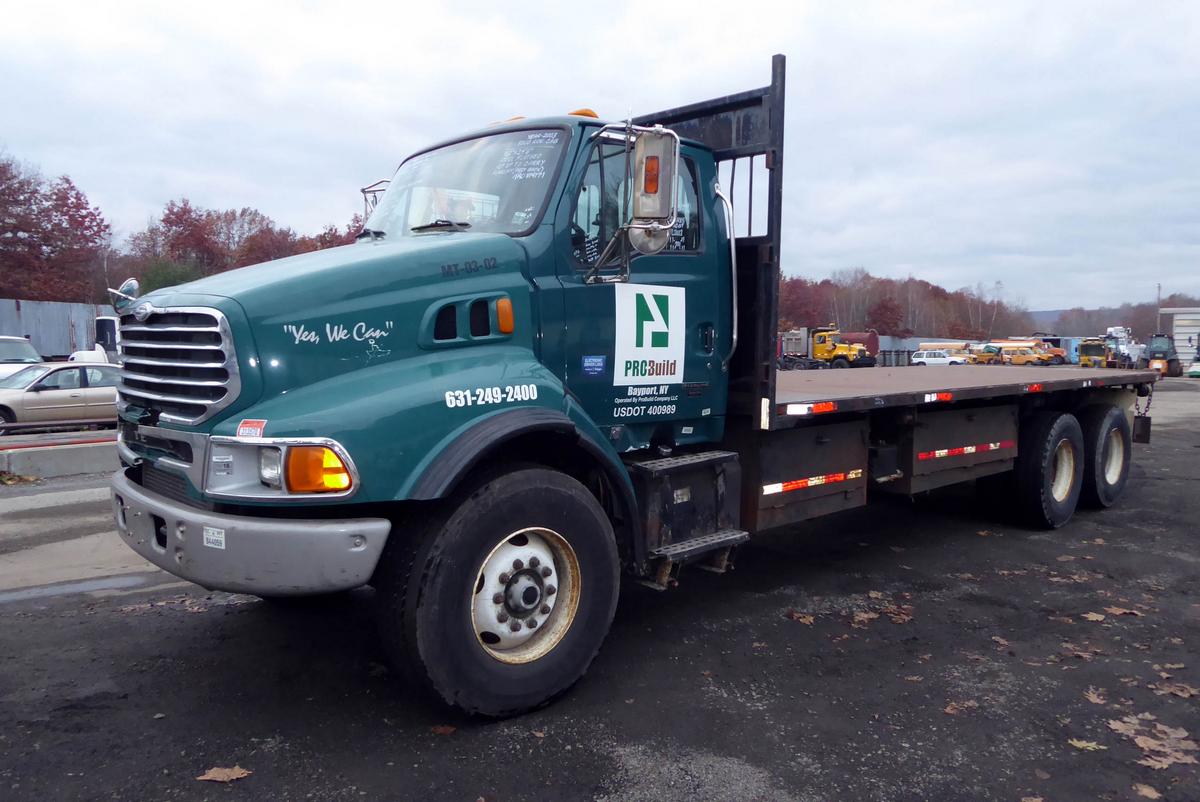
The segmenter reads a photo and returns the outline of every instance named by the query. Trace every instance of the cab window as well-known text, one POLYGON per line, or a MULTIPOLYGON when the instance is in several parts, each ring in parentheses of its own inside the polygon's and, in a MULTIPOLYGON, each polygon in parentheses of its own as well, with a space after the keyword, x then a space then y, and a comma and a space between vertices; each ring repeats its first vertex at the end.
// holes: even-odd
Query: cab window
MULTIPOLYGON (((577 194, 571 221, 572 250, 576 261, 586 266, 593 266, 622 224, 629 216, 626 194, 626 153, 622 143, 600 142, 592 150, 580 188, 577 194)), ((700 218, 695 167, 690 159, 681 158, 676 194, 677 202, 677 216, 665 252, 692 252, 700 249, 700 218)))

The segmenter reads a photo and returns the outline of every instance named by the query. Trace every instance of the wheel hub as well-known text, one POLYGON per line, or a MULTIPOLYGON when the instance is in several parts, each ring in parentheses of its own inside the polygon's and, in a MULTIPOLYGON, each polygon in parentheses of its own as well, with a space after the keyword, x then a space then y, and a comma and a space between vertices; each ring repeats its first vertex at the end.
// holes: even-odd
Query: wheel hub
POLYGON ((557 645, 571 624, 578 604, 579 568, 573 549, 561 536, 547 529, 526 529, 509 536, 495 547, 482 564, 474 588, 471 610, 472 625, 480 643, 491 656, 503 662, 520 663, 535 660, 557 645))

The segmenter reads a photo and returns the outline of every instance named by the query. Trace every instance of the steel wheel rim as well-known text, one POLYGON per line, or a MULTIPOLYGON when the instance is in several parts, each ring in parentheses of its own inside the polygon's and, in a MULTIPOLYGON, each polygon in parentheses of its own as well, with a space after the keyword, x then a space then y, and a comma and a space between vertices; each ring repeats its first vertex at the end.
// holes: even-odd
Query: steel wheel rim
POLYGON ((472 587, 469 608, 470 622, 478 643, 490 657, 504 663, 521 664, 536 661, 552 651, 565 637, 578 612, 581 586, 581 572, 575 551, 560 534, 546 528, 531 527, 511 533, 494 546, 481 564, 472 587))
POLYGON ((1059 502, 1063 502, 1068 498, 1074 482, 1075 462, 1075 450, 1070 441, 1064 438, 1056 445, 1053 457, 1053 471, 1051 487, 1051 492, 1054 499, 1059 502))
POLYGON ((1115 427, 1108 432, 1104 468, 1104 477, 1107 484, 1114 485, 1119 481, 1125 462, 1125 446, 1120 430, 1115 427))

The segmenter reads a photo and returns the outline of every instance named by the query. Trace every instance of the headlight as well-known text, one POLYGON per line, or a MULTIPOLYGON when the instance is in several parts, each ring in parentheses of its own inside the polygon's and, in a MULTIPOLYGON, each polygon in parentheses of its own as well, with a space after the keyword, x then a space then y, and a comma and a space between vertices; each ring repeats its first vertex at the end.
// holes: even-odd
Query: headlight
POLYGON ((282 466, 282 452, 278 447, 259 447, 259 479, 265 485, 272 488, 282 488, 283 471, 282 466))

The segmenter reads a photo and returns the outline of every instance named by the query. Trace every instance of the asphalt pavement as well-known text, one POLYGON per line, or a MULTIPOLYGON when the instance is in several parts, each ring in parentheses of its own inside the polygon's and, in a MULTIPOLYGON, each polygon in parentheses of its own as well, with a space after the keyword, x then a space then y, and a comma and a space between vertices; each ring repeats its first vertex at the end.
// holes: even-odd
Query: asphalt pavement
POLYGON ((624 589, 613 630, 588 675, 566 696, 544 710, 501 722, 467 718, 408 688, 387 669, 371 622, 372 592, 283 606, 184 584, 138 559, 112 533, 103 475, 0 488, 0 800, 560 800, 1200 800, 1200 529, 1200 381, 1162 381, 1153 401, 1154 443, 1138 447, 1129 489, 1116 508, 1081 512, 1059 532, 1028 531, 1008 523, 996 504, 969 486, 837 516, 743 546, 732 574, 686 571, 679 587, 660 594, 632 583, 624 589), (209 769, 236 767, 251 773, 227 784, 196 780, 209 769))

